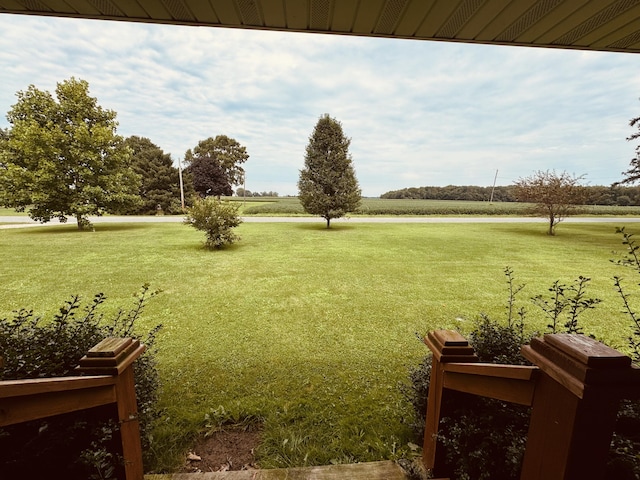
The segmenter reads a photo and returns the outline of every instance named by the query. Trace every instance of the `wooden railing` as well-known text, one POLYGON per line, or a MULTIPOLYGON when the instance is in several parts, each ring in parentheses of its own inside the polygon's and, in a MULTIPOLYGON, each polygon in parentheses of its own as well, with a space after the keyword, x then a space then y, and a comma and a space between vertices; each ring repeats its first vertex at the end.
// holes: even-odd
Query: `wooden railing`
POLYGON ((126 480, 143 480, 142 454, 133 373, 133 362, 141 355, 145 348, 139 341, 128 338, 110 338, 104 340, 94 347, 81 359, 78 371, 82 376, 4 381, 0 381, 0 427, 109 404, 116 402, 120 429, 126 480))
POLYGON ((620 400, 624 398, 640 398, 640 369, 632 365, 630 358, 607 346, 583 335, 554 334, 533 339, 531 343, 522 349, 523 356, 536 366, 493 365, 480 363, 466 340, 456 331, 442 330, 428 333, 425 342, 433 354, 433 359, 429 392, 423 454, 424 466, 440 476, 442 463, 437 448, 437 437, 440 418, 447 415, 447 391, 454 390, 489 397, 532 407, 526 446, 520 480, 596 480, 604 478, 606 462, 620 400))

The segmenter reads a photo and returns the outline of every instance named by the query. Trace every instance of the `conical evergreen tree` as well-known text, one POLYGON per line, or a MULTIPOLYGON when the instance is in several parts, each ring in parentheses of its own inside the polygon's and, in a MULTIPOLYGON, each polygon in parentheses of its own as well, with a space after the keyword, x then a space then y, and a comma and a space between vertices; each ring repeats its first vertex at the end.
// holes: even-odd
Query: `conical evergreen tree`
MULTIPOLYGON (((173 214, 181 211, 180 199, 179 172, 173 165, 170 154, 166 153, 149 139, 145 137, 131 136, 126 139, 125 143, 132 151, 131 165, 134 170, 141 178, 139 194, 141 198, 141 204, 132 209, 129 213, 142 214, 156 214, 159 206, 164 213, 173 214)), ((188 189, 191 185, 187 183, 186 193, 188 199, 195 194, 194 188, 188 189)))
POLYGON ((329 229, 331 219, 341 217, 357 209, 361 200, 361 192, 355 173, 349 151, 350 140, 344 134, 340 122, 325 114, 318 121, 306 147, 305 168, 301 170, 298 184, 300 201, 304 209, 308 213, 321 216, 325 219, 329 229))

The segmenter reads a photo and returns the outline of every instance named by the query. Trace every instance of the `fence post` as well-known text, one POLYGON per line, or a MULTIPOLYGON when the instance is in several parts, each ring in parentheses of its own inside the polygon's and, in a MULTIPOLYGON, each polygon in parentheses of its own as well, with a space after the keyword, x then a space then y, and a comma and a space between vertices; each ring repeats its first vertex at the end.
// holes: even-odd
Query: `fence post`
POLYGON ((446 395, 443 386, 443 364, 452 362, 475 363, 478 359, 468 341, 456 331, 448 330, 440 330, 431 332, 425 337, 424 341, 433 354, 430 378, 423 449, 423 464, 427 469, 434 470, 434 474, 438 475, 437 468, 441 463, 436 457, 436 447, 439 422, 446 408, 446 395))
POLYGON ((583 335, 555 334, 533 339, 529 346, 523 347, 523 355, 540 368, 541 372, 533 398, 531 419, 520 480, 583 480, 604 478, 607 457, 615 423, 619 401, 629 388, 637 388, 640 383, 640 369, 632 367, 630 358, 603 344, 583 335))
POLYGON ((126 480, 143 480, 142 452, 133 371, 133 363, 143 352, 145 348, 139 341, 128 338, 108 338, 95 345, 81 360, 77 370, 82 373, 97 375, 110 375, 117 376, 115 385, 117 404, 126 480))

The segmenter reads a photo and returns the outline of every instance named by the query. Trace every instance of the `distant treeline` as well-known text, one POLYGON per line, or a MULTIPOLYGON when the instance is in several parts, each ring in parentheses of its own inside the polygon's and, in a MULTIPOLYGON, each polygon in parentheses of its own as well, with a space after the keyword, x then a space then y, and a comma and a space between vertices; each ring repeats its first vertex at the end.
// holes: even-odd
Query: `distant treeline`
POLYGON ((277 197, 279 196, 278 192, 272 191, 252 192, 241 187, 236 190, 236 195, 239 197, 277 197))
MULTIPOLYGON (((418 199, 441 200, 486 201, 503 202, 513 202, 517 201, 513 195, 514 187, 510 186, 482 187, 478 186, 457 186, 451 185, 443 187, 430 186, 420 187, 412 187, 383 193, 380 198, 387 199, 418 199)), ((622 206, 633 205, 640 205, 640 186, 630 187, 614 186, 586 186, 587 194, 586 205, 618 205, 622 206)))

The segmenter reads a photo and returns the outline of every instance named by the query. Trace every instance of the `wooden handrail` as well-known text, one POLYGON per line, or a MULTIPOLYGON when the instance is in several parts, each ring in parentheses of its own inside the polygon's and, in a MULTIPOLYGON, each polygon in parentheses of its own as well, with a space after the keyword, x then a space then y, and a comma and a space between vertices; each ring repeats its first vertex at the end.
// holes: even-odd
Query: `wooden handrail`
POLYGON ((454 363, 443 364, 444 377, 443 382, 444 388, 528 406, 532 404, 535 382, 538 371, 538 367, 514 365, 501 365, 481 363, 470 364, 454 363))
POLYGON ((438 474, 442 461, 436 448, 439 420, 446 415, 447 390, 455 390, 530 406, 532 411, 520 480, 599 480, 603 476, 619 403, 622 398, 638 398, 640 390, 640 370, 632 365, 630 358, 603 344, 582 335, 556 334, 534 339, 522 349, 523 355, 536 366, 493 365, 479 363, 467 341, 458 332, 443 330, 429 333, 425 340, 433 355, 426 421, 423 455, 424 466, 438 474))
POLYGON ((90 350, 81 360, 77 372, 88 376, 65 377, 0 381, 0 427, 113 403, 117 404, 118 416, 125 467, 126 480, 143 480, 142 454, 133 373, 133 363, 143 352, 145 348, 139 341, 128 338, 109 338, 104 340, 90 350))

